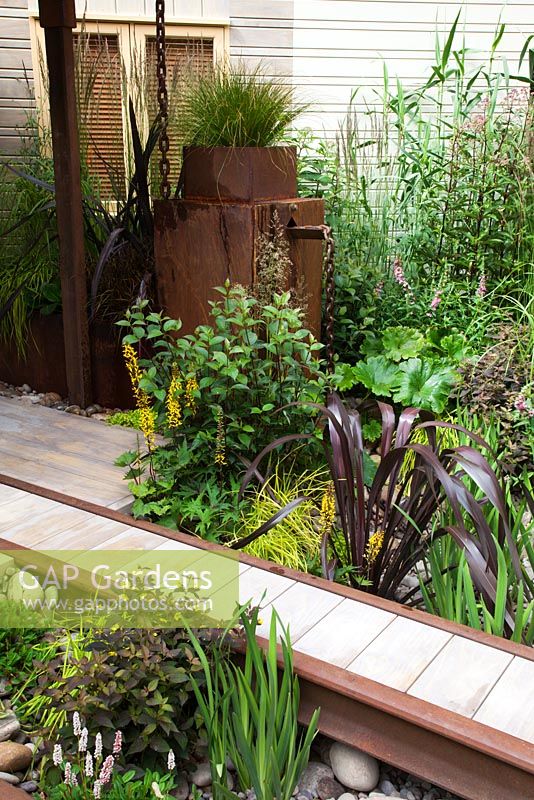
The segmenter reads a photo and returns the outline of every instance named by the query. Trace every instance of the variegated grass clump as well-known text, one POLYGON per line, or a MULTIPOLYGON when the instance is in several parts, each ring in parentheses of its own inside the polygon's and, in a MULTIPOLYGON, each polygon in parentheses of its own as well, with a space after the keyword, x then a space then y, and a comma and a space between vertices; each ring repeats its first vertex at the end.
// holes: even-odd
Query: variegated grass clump
POLYGON ((325 468, 299 473, 276 468, 272 476, 253 494, 249 498, 242 516, 242 525, 236 538, 242 539, 272 519, 275 514, 302 496, 306 496, 306 501, 296 507, 293 513, 287 516, 264 535, 256 538, 242 549, 249 554, 298 570, 307 571, 311 563, 319 559, 321 539, 321 522, 316 510, 327 493, 329 484, 329 475, 325 468))

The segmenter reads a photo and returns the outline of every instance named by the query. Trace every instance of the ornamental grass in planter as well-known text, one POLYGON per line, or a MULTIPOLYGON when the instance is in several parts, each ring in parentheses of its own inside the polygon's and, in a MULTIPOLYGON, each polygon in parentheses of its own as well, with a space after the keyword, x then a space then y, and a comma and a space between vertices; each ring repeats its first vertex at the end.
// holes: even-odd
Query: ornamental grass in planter
POLYGON ((209 73, 193 78, 184 103, 185 138, 188 143, 197 147, 270 147, 280 142, 294 121, 304 109, 303 105, 295 103, 293 88, 281 79, 266 76, 260 66, 250 72, 242 62, 235 65, 225 63, 209 73))
POLYGON ((251 72, 242 62, 235 65, 225 63, 208 74, 192 76, 189 89, 184 100, 184 139, 188 145, 184 150, 184 197, 188 199, 200 197, 233 200, 281 199, 296 196, 296 153, 293 147, 279 146, 291 125, 305 107, 295 101, 293 88, 279 78, 267 77, 259 66, 251 72))

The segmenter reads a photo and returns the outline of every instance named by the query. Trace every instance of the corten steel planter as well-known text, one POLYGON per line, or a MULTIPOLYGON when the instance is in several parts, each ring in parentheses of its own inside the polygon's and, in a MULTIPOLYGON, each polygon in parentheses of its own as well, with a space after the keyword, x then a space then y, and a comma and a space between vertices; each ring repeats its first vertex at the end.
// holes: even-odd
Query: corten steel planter
MULTIPOLYGON (((64 397, 68 395, 63 334, 63 320, 61 314, 47 316, 35 315, 30 322, 25 355, 21 358, 13 342, 0 342, 0 380, 16 385, 27 383, 35 390, 40 392, 53 391, 64 397)), ((123 362, 119 329, 109 323, 97 322, 90 325, 90 340, 93 401, 105 407, 131 408, 133 403, 129 379, 123 362)))
POLYGON ((183 157, 184 200, 212 200, 250 202, 266 200, 293 198, 297 196, 296 155, 295 147, 251 147, 243 148, 221 147, 208 148, 200 147, 185 147, 183 157))
MULTIPOLYGON (((179 200, 159 200, 155 202, 155 267, 159 302, 167 314, 182 321, 182 333, 191 333, 200 324, 210 324, 210 301, 218 299, 214 287, 223 285, 226 280, 248 286, 256 282, 256 259, 259 234, 272 230, 273 215, 276 210, 282 225, 315 226, 324 223, 324 202, 319 199, 297 198, 296 150, 292 147, 254 148, 184 148, 183 176, 184 198, 179 200)), ((321 241, 288 237, 293 268, 288 287, 297 289, 307 297, 307 325, 318 338, 321 326, 321 287, 323 251, 321 241)))

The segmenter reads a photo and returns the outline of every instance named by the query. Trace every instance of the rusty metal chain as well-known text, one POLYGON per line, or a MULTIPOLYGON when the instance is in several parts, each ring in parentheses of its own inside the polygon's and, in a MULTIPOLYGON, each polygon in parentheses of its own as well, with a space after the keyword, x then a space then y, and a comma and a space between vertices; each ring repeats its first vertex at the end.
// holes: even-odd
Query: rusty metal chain
POLYGON ((168 156, 170 146, 168 134, 168 97, 166 75, 166 45, 165 22, 165 0, 156 0, 156 52, 158 88, 157 95, 161 125, 161 131, 159 137, 159 144, 160 156, 159 169, 161 177, 160 192, 163 199, 168 199, 171 193, 170 180, 170 162, 168 156))
POLYGON ((325 281, 325 306, 326 328, 327 364, 329 373, 332 374, 334 370, 334 332, 335 310, 335 277, 334 266, 335 244, 332 234, 331 228, 327 225, 322 226, 325 243, 325 257, 324 261, 325 281))

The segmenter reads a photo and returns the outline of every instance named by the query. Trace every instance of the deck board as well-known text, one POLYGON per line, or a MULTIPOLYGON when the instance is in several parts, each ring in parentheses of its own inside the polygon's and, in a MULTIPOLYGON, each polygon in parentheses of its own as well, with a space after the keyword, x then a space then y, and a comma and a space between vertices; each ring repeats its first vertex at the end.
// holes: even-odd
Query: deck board
POLYGON ((512 735, 534 744, 534 662, 515 656, 474 716, 475 720, 496 729, 512 735))
POLYGON ((409 694, 465 716, 472 717, 488 695, 514 657, 509 654, 470 640, 454 636, 409 689, 409 694))
POLYGON ((37 405, 33 406, 5 398, 0 398, 0 471, 4 474, 110 508, 125 509, 131 500, 124 477, 124 470, 114 466, 115 459, 126 450, 136 449, 139 436, 137 431, 108 426, 90 419, 60 412, 37 405))
POLYGON ((258 636, 268 636, 273 609, 277 612, 283 624, 289 627, 290 638, 294 644, 336 606, 342 602, 342 598, 324 590, 295 582, 293 586, 284 591, 267 606, 262 616, 262 621, 258 629, 258 636))
POLYGON ((396 617, 390 612, 368 606, 353 600, 345 599, 325 616, 305 634, 298 641, 298 651, 317 658, 323 658, 325 653, 328 653, 329 662, 341 667, 347 667, 396 617))
POLYGON ((378 635, 348 667, 349 671, 376 681, 400 691, 406 691, 452 637, 450 634, 429 625, 424 625, 403 617, 398 617, 378 635))

